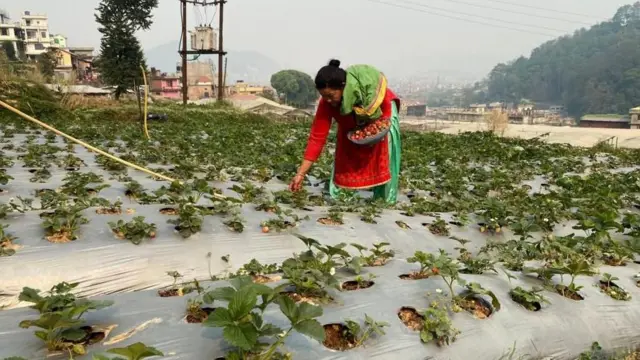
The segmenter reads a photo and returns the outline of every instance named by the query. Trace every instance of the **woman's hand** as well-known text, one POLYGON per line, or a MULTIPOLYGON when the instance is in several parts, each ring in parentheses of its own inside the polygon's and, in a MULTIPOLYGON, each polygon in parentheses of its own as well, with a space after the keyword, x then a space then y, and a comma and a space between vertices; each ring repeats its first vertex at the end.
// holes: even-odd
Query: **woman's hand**
POLYGON ((290 191, 295 192, 301 190, 305 177, 304 175, 300 174, 296 174, 293 178, 289 186, 290 191))

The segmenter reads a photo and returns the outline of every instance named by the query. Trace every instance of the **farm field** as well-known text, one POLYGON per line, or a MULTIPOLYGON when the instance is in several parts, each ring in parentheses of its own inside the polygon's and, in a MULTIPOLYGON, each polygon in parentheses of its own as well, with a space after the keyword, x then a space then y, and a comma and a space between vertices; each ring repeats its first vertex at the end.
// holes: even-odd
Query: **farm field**
POLYGON ((393 208, 368 200, 369 192, 352 193, 334 202, 322 194, 332 166, 328 153, 314 166, 305 191, 293 195, 285 189, 297 167, 307 139, 309 123, 277 121, 214 106, 157 106, 151 111, 168 114, 170 121, 149 123, 150 140, 145 139, 133 107, 69 110, 44 105, 53 100, 45 98, 31 104, 34 115, 56 128, 111 153, 181 182, 170 183, 124 166, 34 126, 4 111, 0 112, 0 225, 0 270, 3 276, 0 288, 0 358, 140 359, 161 354, 170 359, 470 359, 587 359, 593 342, 614 353, 640 346, 639 265, 634 262, 640 250, 640 150, 573 146, 534 139, 502 138, 487 132, 452 134, 403 132, 402 198, 393 208))

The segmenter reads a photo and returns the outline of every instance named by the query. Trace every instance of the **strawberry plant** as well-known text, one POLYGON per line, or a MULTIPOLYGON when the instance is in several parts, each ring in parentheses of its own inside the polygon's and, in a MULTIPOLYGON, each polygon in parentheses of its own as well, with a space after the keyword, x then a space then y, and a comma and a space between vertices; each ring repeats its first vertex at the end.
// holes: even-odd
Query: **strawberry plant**
POLYGON ((85 208, 80 206, 66 204, 56 209, 53 213, 51 213, 45 217, 43 224, 45 231, 46 238, 51 242, 58 243, 63 243, 78 240, 77 232, 82 224, 88 223, 88 220, 82 216, 81 212, 85 208))
POLYGON ((377 321, 365 314, 365 318, 364 327, 357 322, 352 320, 345 320, 344 325, 340 324, 334 324, 325 326, 325 333, 329 335, 325 336, 324 345, 329 348, 342 351, 362 346, 370 337, 374 335, 380 337, 385 335, 383 328, 389 326, 389 323, 377 321))
POLYGON ((241 277, 230 280, 230 286, 213 290, 204 296, 211 300, 221 300, 229 302, 227 307, 218 307, 204 322, 204 326, 223 328, 223 336, 225 341, 234 348, 224 356, 228 359, 244 359, 248 358, 264 360, 286 357, 281 352, 286 338, 294 331, 310 337, 320 342, 324 341, 325 335, 323 328, 315 318, 322 316, 322 308, 305 303, 296 304, 288 297, 279 295, 277 291, 266 286, 253 283, 250 277, 241 277), (270 304, 278 304, 281 312, 288 320, 289 324, 286 330, 264 321, 263 313, 270 304))
POLYGON ((178 219, 170 219, 166 222, 175 225, 175 230, 185 239, 201 231, 204 216, 203 215, 203 210, 189 203, 179 204, 178 213, 178 219))
POLYGON ((135 216, 131 222, 126 222, 123 220, 119 220, 116 222, 108 222, 109 226, 116 236, 122 240, 126 239, 132 242, 133 244, 138 245, 145 239, 152 239, 156 237, 156 225, 151 223, 151 224, 146 223, 144 216, 135 216))
POLYGON ((8 225, 4 225, 0 224, 0 257, 5 256, 11 256, 15 254, 15 250, 17 246, 13 243, 17 238, 5 230, 10 226, 8 225))
POLYGON ((359 251, 360 257, 364 262, 365 266, 380 266, 384 265, 391 259, 395 256, 395 251, 386 249, 390 244, 386 242, 379 243, 373 244, 373 248, 369 249, 359 244, 354 243, 350 244, 359 251), (365 255, 364 253, 366 250, 370 251, 370 255, 365 255))
POLYGON ((528 310, 533 311, 537 311, 541 310, 543 304, 549 304, 549 301, 541 294, 544 289, 535 287, 530 290, 526 290, 521 287, 517 287, 510 290, 509 294, 512 300, 526 308, 528 310))
POLYGON ((450 233, 448 224, 442 219, 440 218, 436 218, 432 223, 427 226, 430 232, 435 235, 442 236, 449 236, 450 233))
POLYGON ((161 357, 165 355, 162 352, 153 347, 146 346, 146 345, 140 342, 137 342, 126 347, 109 349, 106 352, 112 355, 115 355, 115 357, 109 357, 100 354, 94 355, 92 360, 110 360, 115 359, 136 360, 140 360, 153 357, 161 357))
POLYGON ((446 307, 434 302, 422 313, 424 324, 420 332, 420 338, 423 343, 427 343, 434 341, 439 346, 449 345, 456 340, 456 336, 461 332, 453 326, 446 307))
POLYGON ((416 279, 422 279, 427 278, 433 275, 438 273, 438 269, 435 266, 435 259, 432 254, 420 251, 416 251, 412 257, 407 258, 407 262, 412 263, 419 263, 420 269, 408 275, 409 278, 416 279))
POLYGON ((476 317, 482 319, 486 318, 492 314, 494 310, 499 311, 501 307, 500 302, 492 291, 483 288, 479 283, 472 282, 465 284, 465 290, 460 294, 454 296, 454 301, 455 305, 471 313, 476 317), (491 298, 491 303, 490 305, 493 309, 486 305, 483 296, 487 296, 491 298))
POLYGON ((608 273, 604 273, 601 278, 599 282, 599 287, 601 291, 616 300, 620 300, 627 301, 631 300, 631 295, 621 287, 613 282, 620 279, 608 273))

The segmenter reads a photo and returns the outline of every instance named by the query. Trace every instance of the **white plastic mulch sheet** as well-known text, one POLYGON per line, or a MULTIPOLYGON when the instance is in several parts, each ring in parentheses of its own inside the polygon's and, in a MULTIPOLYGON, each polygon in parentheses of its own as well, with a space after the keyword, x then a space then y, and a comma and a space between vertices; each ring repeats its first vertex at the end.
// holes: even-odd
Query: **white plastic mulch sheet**
MULTIPOLYGON (((232 271, 255 258, 264 264, 282 261, 305 248, 304 244, 290 233, 261 234, 258 226, 269 214, 254 211, 252 205, 245 205, 246 231, 241 234, 232 233, 223 224, 220 216, 206 216, 202 232, 186 240, 181 238, 166 221, 172 217, 160 214, 159 210, 167 205, 143 206, 128 202, 124 196, 124 184, 108 180, 111 187, 102 191, 100 196, 113 200, 120 195, 125 202, 124 208, 134 208, 135 214, 97 215, 93 208, 84 211, 91 223, 82 226, 79 240, 65 244, 53 244, 44 239, 39 213, 10 215, 10 231, 20 238, 15 242, 23 247, 13 256, 0 258, 0 290, 2 306, 16 309, 0 311, 0 359, 11 356, 21 356, 28 359, 44 359, 46 351, 31 329, 19 329, 20 320, 37 318, 37 312, 18 302, 17 297, 24 285, 45 291, 61 281, 81 282, 75 292, 80 296, 91 296, 116 301, 111 307, 84 315, 90 325, 117 325, 103 343, 90 346, 92 352, 124 346, 140 341, 164 352, 168 359, 212 359, 225 355, 225 346, 221 331, 184 321, 187 297, 160 298, 155 289, 173 283, 165 272, 175 270, 184 275, 184 279, 205 279, 230 269, 219 257, 230 254, 232 271), (106 222, 140 215, 158 226, 157 238, 137 246, 114 238, 106 222), (119 342, 113 340, 135 329, 139 330, 119 342)), ((631 302, 616 301, 601 293, 595 285, 598 277, 579 277, 576 284, 584 286, 585 301, 573 301, 549 292, 544 295, 552 302, 539 312, 529 312, 511 300, 507 292, 514 287, 521 286, 528 289, 539 284, 537 280, 514 273, 517 278, 510 281, 505 274, 461 275, 465 280, 478 282, 485 288, 494 292, 502 303, 502 309, 488 319, 480 320, 465 312, 452 315, 453 325, 461 331, 456 342, 445 348, 422 344, 417 333, 406 328, 398 318, 397 311, 404 306, 426 309, 430 301, 427 294, 447 287, 440 279, 402 280, 397 276, 417 269, 417 265, 403 261, 417 250, 435 252, 441 248, 454 255, 457 241, 433 235, 421 225, 434 219, 424 216, 406 217, 395 211, 385 212, 376 225, 366 224, 353 215, 346 215, 344 226, 323 226, 315 222, 327 209, 318 209, 307 213, 311 219, 300 224, 294 231, 329 245, 355 242, 366 246, 385 241, 397 252, 396 258, 384 267, 366 268, 363 275, 375 274, 375 285, 369 289, 331 293, 336 303, 324 306, 324 314, 319 320, 323 325, 351 319, 362 322, 365 314, 390 324, 384 337, 371 339, 363 347, 344 352, 329 351, 321 344, 295 333, 286 341, 286 348, 293 353, 294 359, 410 359, 496 360, 515 346, 517 356, 527 355, 534 358, 572 359, 596 340, 605 348, 618 349, 640 344, 640 289, 636 288, 633 275, 640 270, 637 264, 630 264, 626 267, 601 267, 601 272, 607 272, 621 279, 615 282, 633 295, 631 302), (404 220, 412 229, 400 229, 395 220, 404 220)), ((31 197, 36 189, 57 187, 62 184, 63 172, 56 173, 46 184, 28 182, 30 175, 17 160, 16 165, 7 172, 15 178, 5 187, 10 193, 6 197, 21 195, 31 197)), ((487 237, 479 233, 476 226, 465 228, 452 226, 452 235, 471 240, 469 248, 474 251, 484 244, 487 237)), ((97 167, 91 154, 79 149, 77 154, 89 165, 81 171, 91 171, 109 178, 109 174, 97 167)), ((150 190, 163 185, 131 170, 129 175, 150 190)), ((267 311, 266 320, 285 326, 284 318, 275 306, 267 311)), ((284 184, 273 183, 266 186, 272 190, 284 188, 284 184)), ((571 226, 558 229, 559 235, 571 232, 571 226)), ((226 282, 217 282, 211 286, 223 286, 226 282)), ((352 277, 348 274, 341 274, 345 280, 352 277)), ((451 220, 447 213, 443 219, 451 220)))

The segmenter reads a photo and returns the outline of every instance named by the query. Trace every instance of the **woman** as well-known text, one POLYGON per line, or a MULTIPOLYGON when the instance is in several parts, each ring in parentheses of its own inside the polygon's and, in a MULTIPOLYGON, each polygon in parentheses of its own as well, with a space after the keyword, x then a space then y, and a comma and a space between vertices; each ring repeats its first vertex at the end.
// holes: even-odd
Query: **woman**
POLYGON ((328 65, 320 69, 315 79, 316 87, 321 96, 302 163, 290 186, 291 191, 300 191, 306 174, 323 150, 333 119, 338 123, 337 137, 334 166, 330 183, 330 193, 333 199, 338 197, 341 189, 356 190, 373 188, 374 198, 381 198, 391 204, 396 203, 399 180, 401 150, 398 112, 400 105, 399 99, 387 86, 387 81, 384 75, 373 67, 366 65, 355 65, 344 70, 340 66, 340 60, 331 60, 328 65), (361 122, 381 118, 390 120, 391 128, 385 139, 373 145, 357 145, 348 139, 347 134, 361 122))

